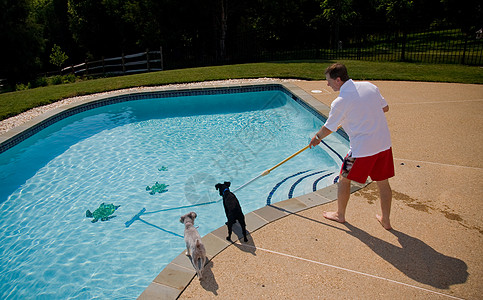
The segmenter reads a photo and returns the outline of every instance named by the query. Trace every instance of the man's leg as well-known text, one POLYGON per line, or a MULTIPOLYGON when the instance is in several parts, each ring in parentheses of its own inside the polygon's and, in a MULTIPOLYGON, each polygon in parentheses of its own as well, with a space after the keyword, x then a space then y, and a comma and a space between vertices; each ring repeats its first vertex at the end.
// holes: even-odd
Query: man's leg
POLYGON ((381 215, 377 214, 376 213, 376 217, 384 228, 388 230, 392 229, 390 222, 390 215, 392 199, 392 191, 388 179, 381 181, 377 181, 377 185, 379 190, 381 205, 381 215))
POLYGON ((337 200, 338 208, 336 212, 323 212, 323 216, 328 219, 343 223, 345 222, 345 214, 350 195, 351 180, 344 177, 340 176, 338 187, 338 196, 337 200))

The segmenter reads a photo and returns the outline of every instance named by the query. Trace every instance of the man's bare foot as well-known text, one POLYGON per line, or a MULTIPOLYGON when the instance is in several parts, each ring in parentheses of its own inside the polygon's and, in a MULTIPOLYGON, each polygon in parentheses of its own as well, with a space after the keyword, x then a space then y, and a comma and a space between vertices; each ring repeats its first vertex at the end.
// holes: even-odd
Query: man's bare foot
POLYGON ((382 220, 382 216, 381 216, 378 214, 376 214, 376 217, 379 222, 383 227, 384 228, 387 230, 391 230, 392 228, 390 224, 390 223, 389 219, 388 221, 384 221, 382 220))
POLYGON ((323 212, 323 216, 327 219, 335 221, 341 223, 345 223, 345 217, 339 217, 339 214, 336 212, 323 212))

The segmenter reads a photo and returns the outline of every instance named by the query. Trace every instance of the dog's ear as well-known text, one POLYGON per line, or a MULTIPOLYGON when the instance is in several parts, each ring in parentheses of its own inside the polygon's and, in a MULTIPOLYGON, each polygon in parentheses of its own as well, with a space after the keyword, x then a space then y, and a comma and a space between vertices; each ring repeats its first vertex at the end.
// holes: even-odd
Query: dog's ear
POLYGON ((180 219, 180 223, 184 223, 184 216, 181 216, 180 219))
POLYGON ((193 220, 197 217, 197 214, 195 212, 191 212, 190 215, 193 220))
POLYGON ((218 190, 220 189, 221 184, 219 183, 215 185, 215 189, 218 190))
POLYGON ((224 184, 228 187, 230 187, 231 183, 230 182, 226 182, 225 180, 224 184))

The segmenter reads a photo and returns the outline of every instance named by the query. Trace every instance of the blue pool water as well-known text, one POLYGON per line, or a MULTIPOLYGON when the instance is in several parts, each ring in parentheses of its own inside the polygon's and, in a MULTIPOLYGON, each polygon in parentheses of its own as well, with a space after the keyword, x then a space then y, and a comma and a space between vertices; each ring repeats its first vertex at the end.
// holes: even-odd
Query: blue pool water
MULTIPOLYGON (((192 210, 199 214, 196 223, 202 236, 223 225, 226 220, 221 202, 178 210, 156 211, 214 201, 221 199, 214 187, 217 182, 230 181, 235 189, 305 146, 322 124, 319 118, 280 90, 231 94, 137 100, 105 106, 79 113, 55 123, 0 155, 0 299, 132 299, 137 297, 166 265, 184 249, 183 226, 178 220, 181 215, 192 210), (94 211, 102 203, 120 205, 110 221, 93 223, 85 215, 87 209, 94 211), (168 185, 168 191, 152 195, 145 189, 157 182, 168 185), (124 224, 145 207, 147 213, 128 227, 124 224)), ((311 192, 331 184, 342 163, 339 156, 322 143, 320 147, 307 150, 270 173, 237 192, 244 214, 266 205, 267 199, 272 203, 311 192)), ((327 145, 343 155, 348 149, 348 141, 334 133, 327 140, 327 145)))

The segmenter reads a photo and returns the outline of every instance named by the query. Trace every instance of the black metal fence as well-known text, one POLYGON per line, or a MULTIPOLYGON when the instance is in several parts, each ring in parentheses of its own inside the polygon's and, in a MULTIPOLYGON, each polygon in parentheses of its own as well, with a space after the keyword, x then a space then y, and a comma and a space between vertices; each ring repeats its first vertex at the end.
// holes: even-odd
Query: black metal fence
POLYGON ((343 43, 337 50, 335 54, 343 57, 364 60, 395 61, 420 62, 427 63, 442 63, 474 65, 482 65, 483 61, 483 41, 481 33, 467 34, 463 33, 460 29, 444 29, 442 30, 426 30, 424 31, 416 30, 383 34, 371 34, 360 36, 358 40, 345 46, 345 48, 343 43))
POLYGON ((466 33, 459 29, 408 29, 404 31, 390 30, 367 33, 371 31, 364 28, 355 28, 350 30, 341 31, 338 41, 329 43, 329 37, 318 38, 318 42, 310 44, 302 40, 280 40, 276 42, 264 40, 262 34, 255 32, 234 38, 226 41, 226 57, 221 57, 217 55, 206 55, 207 51, 202 52, 198 49, 187 47, 166 50, 165 61, 166 69, 209 65, 284 60, 311 59, 323 59, 327 60, 346 59, 377 61, 396 61, 447 64, 483 65, 483 35, 480 29, 478 32, 466 33))

